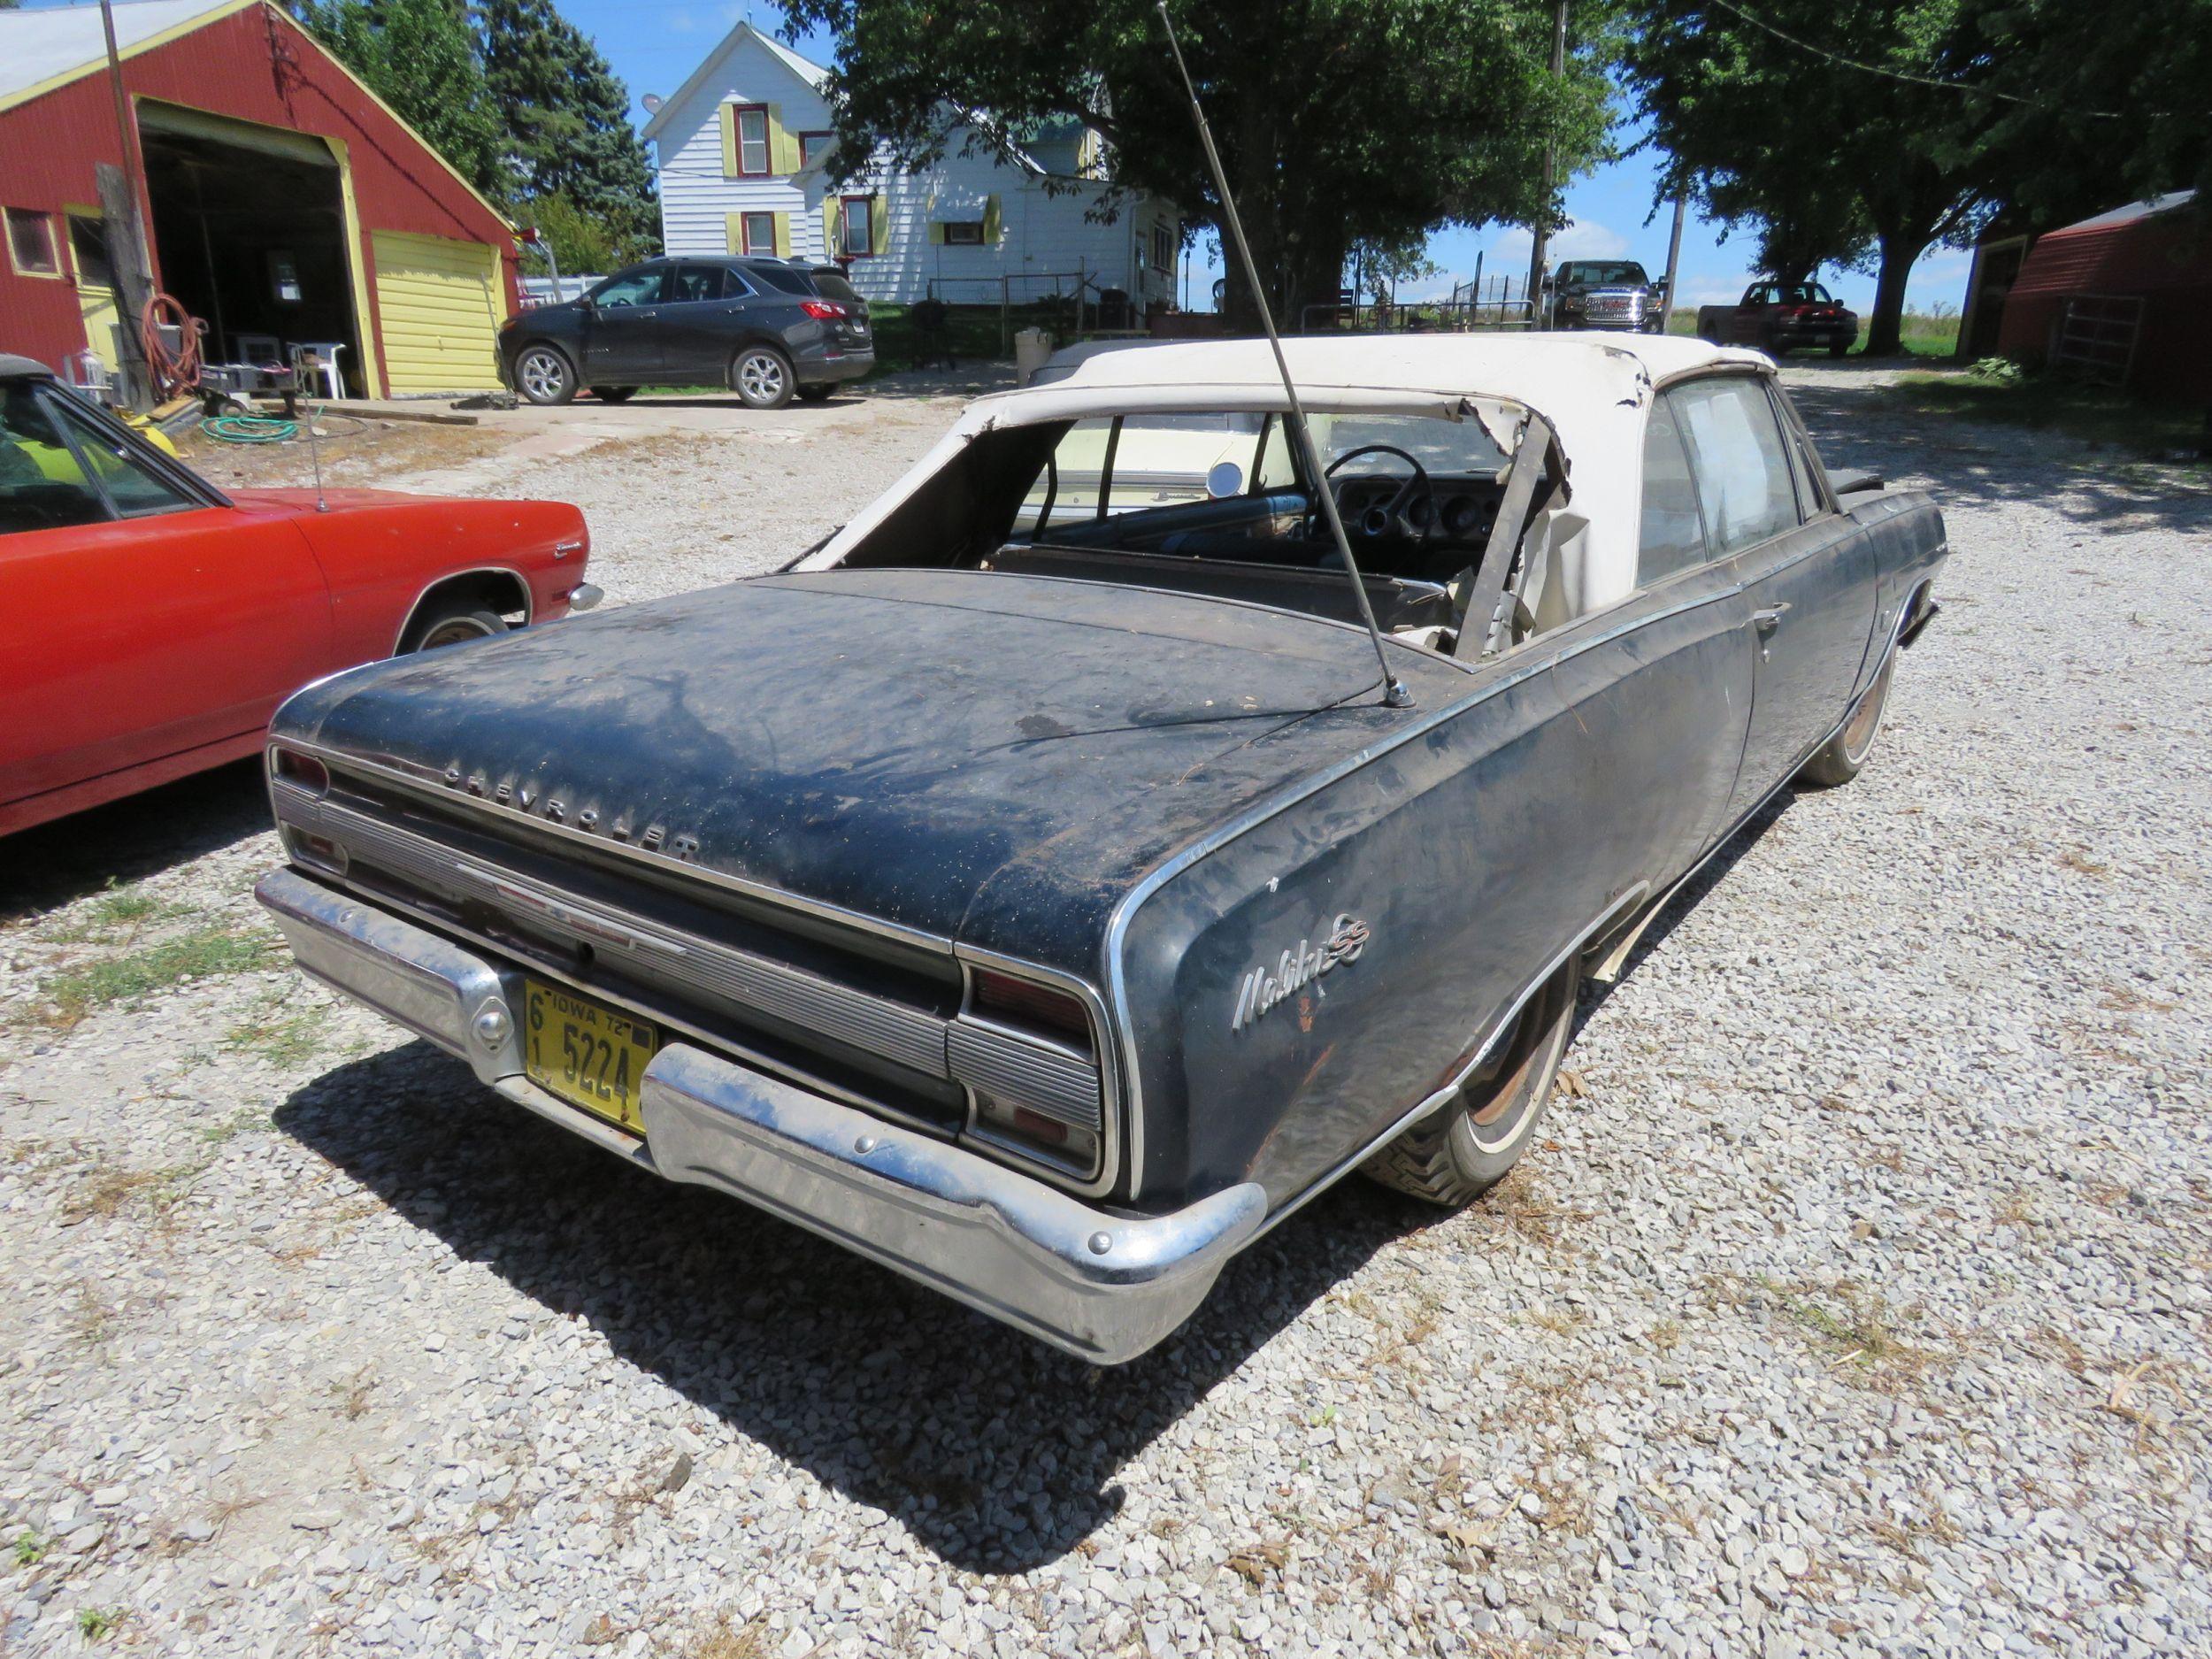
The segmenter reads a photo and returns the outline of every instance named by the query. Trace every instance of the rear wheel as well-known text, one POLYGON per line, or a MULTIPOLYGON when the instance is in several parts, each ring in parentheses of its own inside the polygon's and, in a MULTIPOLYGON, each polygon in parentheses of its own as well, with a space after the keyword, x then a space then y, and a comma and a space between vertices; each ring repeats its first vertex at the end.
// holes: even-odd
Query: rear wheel
POLYGON ((1828 347, 1828 354, 1832 358, 1842 358, 1848 351, 1853 342, 1847 339, 1832 339, 1828 347))
POLYGON ((790 362, 781 351, 766 344, 744 347, 733 359, 730 373, 731 386, 748 407, 765 410, 779 409, 789 403, 795 391, 795 379, 790 362))
POLYGON ((1874 746, 1899 654, 1893 649, 1886 663, 1839 731, 1800 769, 1799 779, 1821 787, 1834 787, 1849 782, 1859 773, 1874 746))
POLYGON ((1502 1179, 1518 1159, 1545 1112, 1571 1033, 1580 974, 1578 960, 1570 962, 1531 997, 1489 1056, 1444 1108, 1406 1131, 1362 1166, 1362 1173, 1384 1185, 1438 1205, 1457 1209, 1475 1200, 1502 1179))
POLYGON ((534 345, 526 349, 515 362, 516 389, 530 403, 542 406, 565 405, 572 402, 577 392, 576 374, 567 357, 557 349, 546 345, 534 345))
POLYGON ((629 400, 637 388, 630 387, 595 386, 590 388, 594 396, 600 401, 611 404, 619 404, 629 400))
POLYGON ((407 641, 401 646, 401 654, 429 650, 478 639, 492 637, 508 631, 503 617, 474 600, 455 600, 434 604, 410 628, 407 641))

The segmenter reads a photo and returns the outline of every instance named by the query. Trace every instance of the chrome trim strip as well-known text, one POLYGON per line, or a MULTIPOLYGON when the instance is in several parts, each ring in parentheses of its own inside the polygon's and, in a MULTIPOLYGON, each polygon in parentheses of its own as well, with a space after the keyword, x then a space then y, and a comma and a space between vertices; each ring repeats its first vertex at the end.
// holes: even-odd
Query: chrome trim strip
POLYGON ((1129 1012, 1124 960, 1126 933, 1135 911, 1165 884, 1203 858, 1268 820, 1488 699, 1580 655, 1655 624, 1739 595, 1742 585, 1732 582, 1727 587, 1628 619, 1585 638, 1568 641, 1541 659, 1513 665, 1511 655, 1479 666, 1502 671, 1465 695, 1416 719, 1386 741, 1368 746, 1331 767, 1296 781, 1171 855, 1121 897, 1110 918, 1103 950, 1109 1005, 1126 1083, 1125 1095, 1131 1129, 1131 1196, 1133 1201, 1142 1179, 1141 1130, 1144 1118, 1134 1026, 1129 1012))
POLYGON ((556 931, 651 961, 647 976, 763 1014, 927 1075, 947 1078, 947 1026, 941 1017, 862 992, 812 973, 595 902, 575 898, 518 873, 482 865, 465 854, 334 802, 285 788, 277 796, 279 819, 326 836, 363 862, 381 863, 439 889, 457 889, 506 910, 539 918, 556 931))
POLYGON ((1032 1041, 963 1016, 952 1021, 945 1032, 949 1071, 954 1079, 1071 1126, 1098 1134, 1104 1127, 1099 1075, 1095 1068, 1050 1045, 1032 1041))
POLYGON ((1610 902, 1604 911, 1550 958, 1489 1028, 1479 1048, 1450 1083, 1432 1092, 1352 1155, 1334 1165, 1265 1218, 1254 1237, 1263 1236, 1447 1101, 1483 1061, 1530 999, 1578 952, 1649 889, 1647 881, 1640 881, 1610 902))
POLYGON ((418 777, 403 762, 375 758, 294 736, 280 735, 272 738, 272 745, 290 748, 323 760, 336 772, 354 772, 370 774, 430 802, 457 807, 489 818, 511 820, 549 834, 607 852, 664 873, 678 872, 781 910, 794 911, 943 955, 952 954, 949 937, 890 921, 695 864, 651 852, 453 789, 426 766, 418 777))

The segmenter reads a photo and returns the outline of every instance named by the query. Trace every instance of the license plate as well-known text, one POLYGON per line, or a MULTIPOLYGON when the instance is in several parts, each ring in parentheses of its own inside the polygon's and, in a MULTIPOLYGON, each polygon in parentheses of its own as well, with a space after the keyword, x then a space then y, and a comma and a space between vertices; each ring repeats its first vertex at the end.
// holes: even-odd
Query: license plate
POLYGON ((644 1132, 638 1096, 643 1074, 658 1042, 651 1025, 561 987, 528 979, 526 982, 526 1018, 525 1055, 526 1076, 556 1096, 637 1134, 644 1132))

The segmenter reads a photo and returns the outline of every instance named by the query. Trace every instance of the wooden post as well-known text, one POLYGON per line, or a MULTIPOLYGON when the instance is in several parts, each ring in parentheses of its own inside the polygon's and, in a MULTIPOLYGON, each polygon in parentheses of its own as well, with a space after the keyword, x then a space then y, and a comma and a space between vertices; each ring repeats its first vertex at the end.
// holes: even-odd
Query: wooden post
POLYGON ((1075 310, 1075 335, 1079 340, 1084 331, 1084 319, 1087 286, 1087 255, 1079 256, 1078 282, 1075 310))
POLYGON ((1686 196, 1678 196, 1675 204, 1664 280, 1664 315, 1662 321, 1662 334, 1667 332, 1671 312, 1675 309, 1679 254, 1685 222, 1686 196))
POLYGON ((122 401, 142 411, 152 409, 154 398, 150 374, 144 355, 139 322, 152 292, 143 244, 140 237, 136 198, 121 169, 109 163, 96 165, 96 182, 101 204, 111 264, 119 303, 119 342, 122 401))
POLYGON ((1010 357, 1012 350, 1010 336, 1010 278, 1002 272, 1000 277, 1001 291, 1000 319, 1001 323, 1001 360, 1010 357))

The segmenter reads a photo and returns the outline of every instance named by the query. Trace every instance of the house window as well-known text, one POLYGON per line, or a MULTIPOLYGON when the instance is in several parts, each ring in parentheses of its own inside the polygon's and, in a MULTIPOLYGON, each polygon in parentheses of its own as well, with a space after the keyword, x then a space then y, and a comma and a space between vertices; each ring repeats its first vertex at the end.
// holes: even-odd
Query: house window
POLYGON ((873 244, 872 219, 872 197, 864 196, 848 196, 841 199, 839 254, 847 257, 871 257, 879 251, 873 244))
POLYGON ((747 254, 775 255, 776 250, 775 218, 773 211, 748 211, 741 216, 741 252, 747 254))
POLYGON ((51 216, 27 209, 7 208, 4 212, 8 244, 13 270, 21 276, 60 277, 61 269, 51 216))
POLYGON ((1164 273, 1172 270, 1173 256, 1173 240, 1169 227, 1163 223, 1155 226, 1152 232, 1152 247, 1151 262, 1155 270, 1164 273))
POLYGON ((771 170, 768 116, 765 105, 737 106, 733 111, 736 133, 736 158, 738 176, 767 176, 771 170))
POLYGON ((834 133, 826 131, 809 131, 799 134, 802 166, 811 165, 815 161, 827 154, 834 142, 834 133))
POLYGON ((981 246, 984 242, 984 224, 979 221, 948 221, 943 226, 945 245, 964 246, 981 246))

